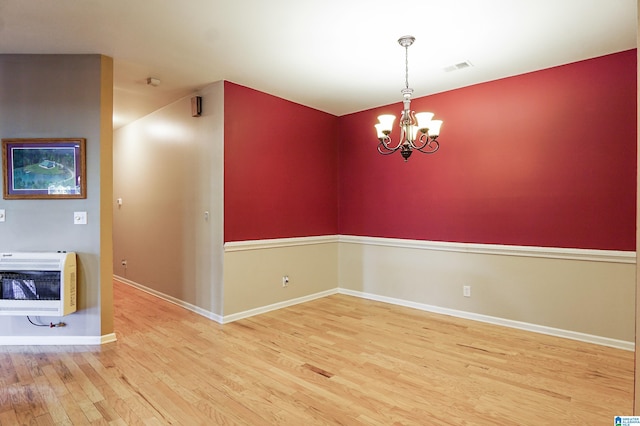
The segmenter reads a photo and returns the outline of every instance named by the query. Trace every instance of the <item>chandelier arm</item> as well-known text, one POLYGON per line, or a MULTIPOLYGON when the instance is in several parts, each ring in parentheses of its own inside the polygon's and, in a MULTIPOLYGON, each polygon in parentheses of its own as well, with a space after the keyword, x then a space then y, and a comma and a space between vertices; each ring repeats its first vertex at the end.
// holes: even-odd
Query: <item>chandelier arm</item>
POLYGON ((438 148, 432 149, 431 145, 435 143, 439 148, 439 142, 437 140, 437 136, 433 137, 429 136, 428 132, 426 133, 421 133, 418 139, 420 140, 421 144, 413 143, 411 144, 413 148, 422 152, 429 152, 431 151, 435 152, 438 148), (423 151, 428 147, 429 147, 429 150, 423 151))
POLYGON ((416 150, 426 154, 431 154, 436 152, 439 148, 439 142, 435 139, 428 138, 430 139, 425 144, 418 148, 419 147, 413 148, 416 150), (429 148, 428 150, 425 148, 429 148))
POLYGON ((378 152, 383 155, 389 155, 395 153, 400 147, 394 149, 390 149, 385 147, 384 146, 382 150, 381 147, 382 144, 379 144, 378 147, 378 152))
POLYGON ((416 138, 416 142, 419 140, 420 142, 421 143, 412 143, 412 147, 415 149, 419 150, 423 149, 430 144, 431 140, 434 140, 429 137, 428 132, 427 134, 423 133, 420 132, 420 137, 416 138))
POLYGON ((397 145, 393 146, 391 144, 391 138, 388 136, 378 140, 380 141, 379 146, 382 146, 384 150, 392 151, 394 152, 401 148, 404 143, 405 137, 404 139, 403 134, 401 131, 401 136, 400 140, 397 145))
POLYGON ((379 153, 383 155, 387 155, 392 154, 401 149, 403 144, 399 144, 395 147, 390 147, 388 143, 389 143, 391 138, 387 137, 383 139, 379 139, 380 141, 377 148, 379 153))

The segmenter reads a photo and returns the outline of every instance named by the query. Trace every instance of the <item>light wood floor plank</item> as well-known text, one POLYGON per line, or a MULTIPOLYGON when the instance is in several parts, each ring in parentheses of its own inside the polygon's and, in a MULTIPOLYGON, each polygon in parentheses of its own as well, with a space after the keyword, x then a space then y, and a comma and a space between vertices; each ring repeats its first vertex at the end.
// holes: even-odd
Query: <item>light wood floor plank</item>
POLYGON ((626 351, 459 319, 341 295, 335 295, 224 325, 216 323, 116 281, 114 285, 117 342, 97 347, 0 347, 0 425, 32 424, 43 425, 295 425, 540 425, 553 424, 610 425, 615 415, 631 415, 633 392, 633 353, 626 351))

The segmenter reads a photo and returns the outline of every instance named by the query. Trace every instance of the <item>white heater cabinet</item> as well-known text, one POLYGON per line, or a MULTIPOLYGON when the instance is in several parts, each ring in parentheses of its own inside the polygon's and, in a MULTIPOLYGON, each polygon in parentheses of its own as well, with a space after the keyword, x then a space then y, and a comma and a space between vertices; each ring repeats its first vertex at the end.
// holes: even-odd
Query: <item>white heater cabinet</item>
POLYGON ((18 252, 14 253, 0 253, 0 315, 64 316, 76 311, 76 292, 77 288, 76 267, 76 254, 72 252, 18 252))

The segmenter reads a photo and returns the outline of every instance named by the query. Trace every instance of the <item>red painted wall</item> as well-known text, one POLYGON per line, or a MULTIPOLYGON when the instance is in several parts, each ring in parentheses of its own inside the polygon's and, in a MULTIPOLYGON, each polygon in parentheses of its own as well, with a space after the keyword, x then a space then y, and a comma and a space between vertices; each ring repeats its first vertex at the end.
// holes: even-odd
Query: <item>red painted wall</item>
POLYGON ((339 127, 340 147, 339 234, 460 242, 600 249, 635 250, 636 146, 636 49, 594 59, 468 87, 414 100, 413 110, 434 112, 443 121, 440 152, 430 156, 415 153, 406 164, 399 155, 381 156, 376 151, 377 140, 373 128, 377 115, 384 113, 399 114, 401 103, 340 117, 339 127))
POLYGON ((224 224, 225 242, 234 241, 337 234, 338 227, 337 208, 337 117, 251 89, 229 82, 224 82, 224 192, 224 224))

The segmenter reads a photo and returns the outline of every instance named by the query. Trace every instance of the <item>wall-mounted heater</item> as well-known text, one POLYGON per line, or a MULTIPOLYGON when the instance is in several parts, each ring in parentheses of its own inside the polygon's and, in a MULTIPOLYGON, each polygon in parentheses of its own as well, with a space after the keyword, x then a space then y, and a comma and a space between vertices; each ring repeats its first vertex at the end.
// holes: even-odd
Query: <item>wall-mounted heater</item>
POLYGON ((0 253, 0 315, 64 316, 76 311, 76 292, 77 288, 76 267, 76 254, 63 252, 18 252, 14 253, 0 253))

